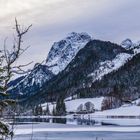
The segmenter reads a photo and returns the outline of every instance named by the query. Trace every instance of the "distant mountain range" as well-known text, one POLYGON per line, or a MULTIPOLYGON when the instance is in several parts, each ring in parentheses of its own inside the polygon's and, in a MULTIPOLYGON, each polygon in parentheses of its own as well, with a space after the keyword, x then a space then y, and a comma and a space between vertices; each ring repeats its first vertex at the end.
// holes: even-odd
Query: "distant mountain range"
POLYGON ((140 47, 139 43, 134 43, 129 39, 124 40, 120 45, 106 41, 96 40, 94 39, 86 33, 77 33, 73 32, 66 37, 62 40, 54 43, 52 47, 44 64, 36 64, 33 69, 30 73, 15 80, 10 82, 10 91, 12 98, 18 98, 25 102, 35 104, 41 103, 47 101, 45 100, 54 101, 61 96, 65 97, 76 95, 80 97, 91 97, 104 96, 112 93, 115 88, 125 97, 132 99, 140 96, 139 75, 140 61, 140 47))

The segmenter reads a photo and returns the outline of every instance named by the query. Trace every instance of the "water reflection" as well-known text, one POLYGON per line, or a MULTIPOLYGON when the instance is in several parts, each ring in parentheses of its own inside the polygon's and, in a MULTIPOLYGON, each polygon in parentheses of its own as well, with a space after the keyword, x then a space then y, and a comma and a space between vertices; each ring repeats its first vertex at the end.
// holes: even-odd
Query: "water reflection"
POLYGON ((58 123, 63 124, 67 124, 67 119, 65 118, 52 118, 52 123, 58 123))
POLYGON ((79 119, 81 118, 77 119, 77 125, 88 125, 92 126, 95 125, 96 121, 95 123, 95 120, 83 119, 79 119))
POLYGON ((84 125, 87 125, 92 126, 96 124, 95 120, 86 119, 76 118, 72 119, 68 118, 54 118, 56 117, 52 118, 43 118, 37 117, 35 118, 16 118, 16 122, 20 124, 22 123, 35 122, 33 123, 38 122, 36 123, 41 122, 52 123, 67 124, 84 125))

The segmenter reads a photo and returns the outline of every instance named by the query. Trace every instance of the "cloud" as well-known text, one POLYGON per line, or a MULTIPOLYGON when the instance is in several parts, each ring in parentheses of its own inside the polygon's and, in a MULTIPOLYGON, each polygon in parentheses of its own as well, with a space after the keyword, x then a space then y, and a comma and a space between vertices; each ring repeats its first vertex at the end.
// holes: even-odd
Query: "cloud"
MULTIPOLYGON (((74 31, 79 32, 87 32, 95 38, 106 40, 109 40, 115 42, 120 42, 125 38, 129 37, 135 40, 139 40, 140 32, 139 30, 140 26, 140 21, 139 17, 140 13, 139 4, 140 6, 140 1, 136 0, 23 0, 25 1, 19 0, 0 0, 0 41, 6 36, 11 36, 13 31, 12 26, 13 28, 14 22, 14 18, 17 17, 21 24, 26 25, 33 24, 32 30, 30 31, 25 39, 26 43, 31 45, 31 47, 25 55, 27 60, 32 60, 40 62, 45 59, 50 48, 53 42, 61 39, 64 37, 70 32, 74 31)), ((20 62, 26 60, 21 58, 20 62)))

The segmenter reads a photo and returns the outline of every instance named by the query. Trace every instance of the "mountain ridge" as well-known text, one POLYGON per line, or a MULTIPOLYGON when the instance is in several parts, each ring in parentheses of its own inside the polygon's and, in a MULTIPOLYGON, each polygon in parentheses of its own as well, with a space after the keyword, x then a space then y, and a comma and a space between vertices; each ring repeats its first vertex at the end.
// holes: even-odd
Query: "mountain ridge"
MULTIPOLYGON (((104 62, 106 60, 112 60, 118 55, 121 53, 124 53, 129 55, 133 55, 133 51, 126 50, 126 49, 116 44, 110 42, 97 40, 93 40, 88 43, 87 43, 85 47, 79 51, 75 57, 65 69, 57 75, 55 76, 48 82, 44 86, 40 91, 40 92, 32 97, 33 102, 38 102, 39 102, 39 100, 37 101, 35 100, 38 99, 38 95, 40 97, 40 103, 43 102, 45 102, 47 100, 51 101, 58 100, 56 99, 60 97, 58 96, 64 96, 64 98, 67 98, 68 96, 72 96, 76 94, 80 91, 80 89, 88 87, 90 88, 93 82, 93 78, 87 76, 89 75, 89 74, 100 67, 100 62, 104 62)), ((123 62, 121 66, 124 64, 123 62)))
POLYGON ((30 74, 25 76, 19 82, 17 86, 13 84, 12 86, 15 87, 10 91, 12 95, 16 92, 16 97, 19 93, 21 95, 21 99, 24 98, 27 100, 33 100, 34 97, 43 102, 47 99, 52 100, 56 100, 58 97, 56 93, 67 97, 76 94, 83 88, 88 88, 90 89, 93 83, 99 80, 102 80, 103 77, 114 71, 116 71, 135 56, 136 54, 140 52, 140 48, 138 43, 132 43, 129 49, 123 45, 119 45, 108 41, 104 41, 92 39, 88 34, 84 33, 71 33, 68 37, 58 42, 54 43, 46 60, 45 64, 36 64, 30 74), (61 56, 56 61, 57 56, 61 56), (61 62, 65 62, 62 67, 61 62), (68 59, 65 60, 65 54, 68 59), (61 53, 63 49, 65 53, 61 53), (70 46, 69 42, 72 42, 70 46), (74 43, 71 41, 74 40, 74 43), (74 44, 78 44, 77 46, 74 44), (68 44, 67 41, 65 41, 68 40, 68 44), (77 48, 75 49, 72 48, 77 48), (57 64, 58 61, 58 66, 57 64), (20 93, 19 91, 20 88, 20 93))
POLYGON ((10 92, 14 97, 14 93, 16 93, 15 97, 18 94, 22 95, 26 95, 28 96, 36 93, 43 85, 45 83, 49 80, 55 75, 62 71, 70 62, 75 56, 80 49, 82 49, 91 38, 87 33, 77 33, 73 32, 69 34, 68 35, 68 36, 62 40, 59 41, 54 43, 49 53, 45 63, 41 64, 37 63, 34 67, 30 72, 30 73, 26 75, 22 78, 18 78, 10 82, 10 92), (54 63, 56 58, 58 58, 57 64, 52 64, 54 63), (20 83, 18 83, 14 81, 18 81, 20 83), (41 71, 40 73, 38 72, 41 71), (35 83, 34 85, 32 84, 35 83))

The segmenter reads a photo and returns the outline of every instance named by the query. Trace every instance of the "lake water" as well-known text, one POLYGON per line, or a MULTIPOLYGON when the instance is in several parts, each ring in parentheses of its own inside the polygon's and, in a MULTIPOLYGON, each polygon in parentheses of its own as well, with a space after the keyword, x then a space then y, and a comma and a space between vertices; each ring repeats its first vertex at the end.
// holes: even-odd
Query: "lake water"
POLYGON ((82 125, 85 125, 92 126, 100 123, 98 122, 97 122, 94 120, 85 119, 77 118, 54 118, 56 117, 52 118, 43 118, 37 117, 35 118, 16 118, 16 122, 19 124, 20 123, 37 122, 42 122, 51 123, 66 124, 82 125))
POLYGON ((102 125, 93 120, 78 119, 64 118, 18 118, 16 119, 17 123, 14 130, 15 132, 14 140, 140 140, 140 127, 138 126, 127 126, 107 125, 102 125))

